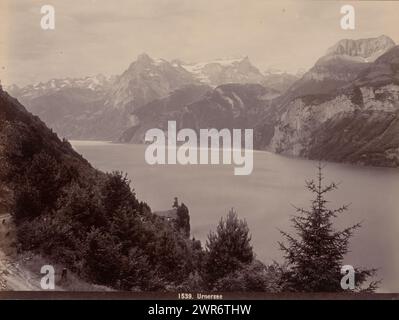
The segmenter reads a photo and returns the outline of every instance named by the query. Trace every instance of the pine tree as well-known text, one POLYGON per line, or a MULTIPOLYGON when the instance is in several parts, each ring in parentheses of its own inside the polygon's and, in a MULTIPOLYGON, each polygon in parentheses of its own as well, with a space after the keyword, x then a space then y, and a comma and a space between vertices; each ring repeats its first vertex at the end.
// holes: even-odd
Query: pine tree
POLYGON ((119 171, 114 171, 111 173, 107 173, 107 177, 101 192, 102 192, 104 206, 105 210, 108 215, 112 215, 116 211, 128 208, 138 208, 139 204, 136 198, 135 192, 130 188, 130 181, 127 176, 127 174, 119 171))
MULTIPOLYGON (((338 188, 335 183, 323 185, 322 167, 319 163, 317 181, 306 181, 306 188, 315 195, 309 210, 295 208, 299 215, 292 217, 293 226, 297 232, 297 238, 281 230, 282 235, 286 238, 288 245, 279 242, 280 248, 285 254, 287 270, 283 274, 282 278, 284 290, 300 292, 338 292, 343 291, 340 284, 342 278, 341 269, 344 257, 348 252, 349 241, 356 229, 360 227, 359 223, 340 231, 336 231, 331 220, 348 209, 347 204, 336 209, 328 209, 325 194, 338 188)), ((355 291, 360 291, 362 285, 370 276, 374 275, 376 270, 363 270, 355 269, 355 291)), ((375 290, 377 282, 371 282, 366 290, 371 291, 375 290)))
POLYGON ((108 232, 103 232, 99 229, 93 227, 87 236, 85 243, 84 263, 85 273, 93 282, 110 286, 114 286, 120 277, 122 256, 120 252, 120 244, 116 242, 114 238, 108 232))
POLYGON ((206 244, 207 253, 206 255, 205 270, 208 286, 212 288, 215 282, 228 274, 236 271, 253 262, 254 256, 252 247, 250 243, 251 239, 247 223, 243 220, 239 219, 233 208, 228 214, 226 219, 221 219, 217 228, 216 233, 212 232, 208 235, 208 240, 206 244))
POLYGON ((62 169, 56 158, 46 152, 41 152, 33 156, 31 162, 27 167, 18 186, 15 189, 15 197, 14 216, 17 223, 21 222, 26 219, 30 220, 45 213, 52 211, 56 207, 56 202, 61 193, 61 190, 64 182, 62 178, 62 169))

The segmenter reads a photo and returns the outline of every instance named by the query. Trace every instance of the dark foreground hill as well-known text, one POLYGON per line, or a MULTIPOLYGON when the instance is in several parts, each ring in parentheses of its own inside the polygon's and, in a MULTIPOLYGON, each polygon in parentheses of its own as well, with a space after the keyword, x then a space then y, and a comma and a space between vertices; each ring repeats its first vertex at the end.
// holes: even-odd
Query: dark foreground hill
POLYGON ((10 201, 10 210, 16 225, 18 251, 32 251, 49 258, 56 263, 61 263, 84 278, 94 283, 103 284, 117 289, 130 290, 169 290, 182 284, 195 271, 202 252, 201 246, 197 241, 189 239, 186 207, 178 207, 178 220, 170 222, 153 214, 147 204, 138 201, 125 176, 118 172, 106 174, 94 169, 85 159, 75 152, 67 141, 62 141, 37 117, 33 116, 15 99, 0 90, 0 135, 1 181, 2 189, 7 190, 10 201), (182 223, 179 217, 186 218, 182 223))

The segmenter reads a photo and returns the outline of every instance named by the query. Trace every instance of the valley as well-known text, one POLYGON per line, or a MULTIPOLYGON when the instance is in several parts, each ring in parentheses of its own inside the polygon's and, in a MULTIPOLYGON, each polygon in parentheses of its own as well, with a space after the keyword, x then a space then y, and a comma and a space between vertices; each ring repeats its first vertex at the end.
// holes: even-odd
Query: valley
POLYGON ((153 127, 166 131, 168 121, 176 121, 178 130, 187 128, 197 132, 201 129, 252 129, 254 133, 254 148, 292 156, 376 166, 397 166, 399 162, 398 143, 393 136, 397 133, 396 120, 399 108, 398 103, 398 48, 390 38, 384 35, 376 38, 352 40, 344 39, 330 47, 311 69, 299 77, 282 72, 267 71, 263 73, 252 64, 248 57, 236 59, 222 59, 194 64, 188 64, 178 60, 155 59, 143 53, 120 75, 105 77, 100 75, 78 79, 55 79, 45 83, 23 87, 12 86, 7 89, 20 100, 32 113, 37 115, 62 138, 86 140, 108 140, 125 143, 144 143, 145 133, 153 127), (362 135, 367 131, 367 139, 362 135))

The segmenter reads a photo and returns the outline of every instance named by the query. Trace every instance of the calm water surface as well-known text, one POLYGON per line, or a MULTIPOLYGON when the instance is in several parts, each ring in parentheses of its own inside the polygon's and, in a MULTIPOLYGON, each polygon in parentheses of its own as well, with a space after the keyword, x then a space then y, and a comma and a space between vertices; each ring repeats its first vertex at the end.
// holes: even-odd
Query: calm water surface
MULTIPOLYGON (((95 141, 71 141, 73 147, 97 168, 104 171, 121 170, 128 173, 139 199, 147 202, 153 210, 161 210, 170 208, 176 195, 190 210, 192 235, 204 242, 209 231, 214 229, 221 217, 227 214, 230 208, 234 207, 241 218, 245 218, 251 230, 253 246, 258 258, 264 262, 281 261, 281 253, 278 249, 278 241, 282 240, 279 230, 292 231, 289 219, 295 212, 293 205, 300 207, 308 207, 313 196, 304 188, 305 181, 315 177, 317 163, 313 161, 287 158, 267 152, 254 152, 254 170, 250 176, 233 176, 233 166, 225 165, 195 165, 187 166, 175 165, 149 166, 144 159, 145 146, 139 145, 115 144, 95 141)), ((329 194, 330 205, 334 207, 350 203, 349 211, 336 220, 337 229, 361 221, 363 227, 358 229, 351 243, 351 252, 344 263, 356 266, 375 267, 379 268, 378 276, 383 280, 380 291, 399 292, 399 244, 397 235, 399 230, 399 169, 361 167, 327 162, 324 172, 327 183, 333 181, 340 183, 339 189, 329 194)))

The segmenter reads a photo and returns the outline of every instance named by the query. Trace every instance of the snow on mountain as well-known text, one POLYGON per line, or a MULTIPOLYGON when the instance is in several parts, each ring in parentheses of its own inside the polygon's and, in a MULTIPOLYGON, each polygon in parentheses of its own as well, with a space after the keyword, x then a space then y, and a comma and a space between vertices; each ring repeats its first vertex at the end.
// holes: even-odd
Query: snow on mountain
POLYGON ((140 55, 122 74, 111 79, 99 76, 76 79, 54 79, 47 82, 24 87, 10 86, 7 90, 25 104, 28 110, 39 116, 56 132, 67 138, 84 139, 120 140, 126 142, 141 142, 147 128, 156 127, 164 128, 168 120, 176 120, 181 128, 254 128, 254 144, 256 148, 268 148, 274 152, 311 158, 376 165, 399 166, 399 120, 399 77, 398 72, 399 50, 388 36, 374 38, 339 41, 301 77, 272 68, 263 73, 253 66, 247 57, 235 59, 221 59, 193 64, 189 64, 176 60, 155 59, 145 54, 140 55))
POLYGON ((37 97, 45 95, 59 91, 63 89, 75 88, 82 89, 87 89, 98 92, 104 90, 109 84, 111 82, 111 78, 108 78, 101 74, 93 76, 89 76, 81 78, 74 78, 52 79, 46 82, 42 82, 35 84, 29 85, 22 87, 15 85, 16 84, 9 86, 5 89, 12 95, 22 99, 33 99, 37 97))
POLYGON ((194 79, 193 75, 180 66, 162 59, 154 59, 146 54, 140 54, 124 73, 117 77, 110 90, 106 104, 114 108, 127 108, 132 112, 147 103, 153 100, 164 97, 172 91, 189 84, 198 82, 194 79))
POLYGON ((261 83, 263 79, 262 73, 255 67, 251 63, 248 57, 242 58, 230 58, 218 59, 210 61, 191 64, 181 64, 182 67, 192 74, 202 83, 215 87, 219 85, 230 83, 261 83))

